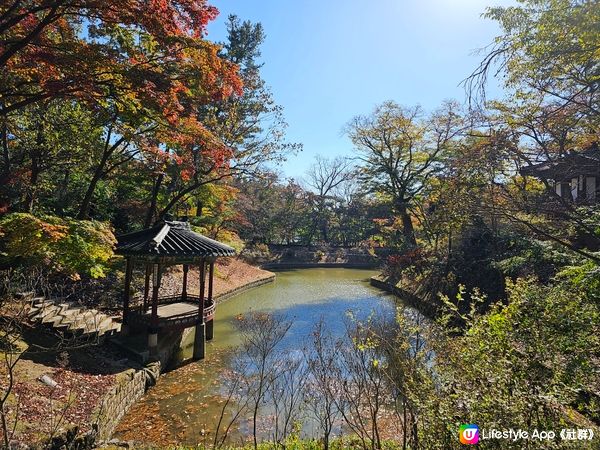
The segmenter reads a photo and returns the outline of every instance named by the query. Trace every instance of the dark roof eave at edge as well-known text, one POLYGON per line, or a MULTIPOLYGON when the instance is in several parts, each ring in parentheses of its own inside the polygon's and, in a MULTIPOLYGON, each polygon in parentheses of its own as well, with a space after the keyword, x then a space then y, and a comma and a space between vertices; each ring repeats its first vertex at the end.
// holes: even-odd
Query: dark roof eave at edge
POLYGON ((202 235, 193 231, 187 222, 165 221, 158 224, 151 228, 122 235, 117 237, 117 242, 116 254, 142 259, 155 260, 188 261, 194 259, 210 257, 229 256, 235 255, 235 250, 231 247, 202 235), (169 225, 166 232, 164 225, 169 225))
POLYGON ((600 150, 596 142, 584 150, 579 152, 571 152, 552 160, 538 162, 521 168, 519 171, 522 175, 548 179, 562 179, 563 175, 571 176, 575 174, 580 174, 592 176, 600 176, 600 150))

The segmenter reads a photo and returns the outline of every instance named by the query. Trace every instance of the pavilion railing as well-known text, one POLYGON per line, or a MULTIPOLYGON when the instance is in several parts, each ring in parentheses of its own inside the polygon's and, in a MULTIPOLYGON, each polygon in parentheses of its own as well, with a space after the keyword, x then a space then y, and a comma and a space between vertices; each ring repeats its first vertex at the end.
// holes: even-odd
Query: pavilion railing
MULTIPOLYGON (((192 326, 196 323, 198 316, 197 310, 167 317, 158 317, 159 327, 187 327, 192 326)), ((138 308, 134 309, 130 312, 129 320, 137 325, 148 326, 151 320, 149 305, 145 311, 142 304, 138 308)), ((172 296, 158 298, 158 306, 182 302, 194 304, 198 304, 200 300, 199 296, 187 295, 185 299, 180 295, 172 296)), ((204 321, 206 322, 214 319, 216 304, 213 300, 211 304, 205 303, 204 312, 204 321)))

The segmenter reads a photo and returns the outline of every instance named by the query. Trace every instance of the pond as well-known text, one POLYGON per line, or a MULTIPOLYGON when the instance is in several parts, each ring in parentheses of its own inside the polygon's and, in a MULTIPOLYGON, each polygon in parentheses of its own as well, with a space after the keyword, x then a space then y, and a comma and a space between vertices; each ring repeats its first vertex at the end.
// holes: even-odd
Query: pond
MULTIPOLYGON (((345 332, 345 318, 350 310, 358 319, 364 319, 374 311, 390 317, 396 315, 397 299, 369 285, 369 278, 377 273, 369 270, 333 268, 312 268, 281 271, 277 273, 276 281, 242 293, 218 305, 215 321, 214 340, 206 345, 206 360, 186 365, 162 376, 157 384, 123 418, 115 436, 119 439, 140 441, 160 446, 178 443, 190 445, 211 441, 210 434, 216 424, 223 400, 220 394, 224 369, 228 367, 230 350, 241 342, 235 326, 236 316, 250 312, 270 312, 285 316, 294 322, 281 344, 292 351, 298 350, 307 342, 315 324, 322 319, 333 336, 339 336, 345 332)), ((414 310, 404 307, 409 314, 415 314, 414 310)))

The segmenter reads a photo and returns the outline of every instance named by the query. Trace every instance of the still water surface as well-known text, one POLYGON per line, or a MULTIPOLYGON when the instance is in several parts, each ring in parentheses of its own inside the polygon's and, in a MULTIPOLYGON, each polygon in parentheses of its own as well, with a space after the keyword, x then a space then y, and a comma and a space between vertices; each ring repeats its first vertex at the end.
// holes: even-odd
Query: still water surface
POLYGON ((359 319, 365 319, 373 310, 392 317, 396 312, 396 303, 392 296, 370 286, 368 280, 376 272, 360 269, 312 268, 277 272, 276 281, 242 293, 218 305, 215 321, 214 340, 207 344, 205 361, 187 365, 162 376, 157 384, 123 419, 115 437, 163 445, 171 443, 195 444, 209 440, 221 407, 219 394, 223 370, 228 366, 228 351, 241 342, 235 327, 235 317, 251 311, 276 313, 293 320, 293 324, 282 344, 292 351, 299 350, 307 343, 314 324, 322 318, 332 335, 341 336, 345 330, 345 318, 350 310, 359 319))

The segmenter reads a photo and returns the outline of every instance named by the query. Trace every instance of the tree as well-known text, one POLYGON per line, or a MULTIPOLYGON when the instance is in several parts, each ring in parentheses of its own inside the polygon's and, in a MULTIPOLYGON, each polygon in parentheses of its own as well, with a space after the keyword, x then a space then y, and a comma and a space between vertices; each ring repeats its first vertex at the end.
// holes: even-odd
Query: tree
MULTIPOLYGON (((181 56, 188 48, 211 50, 203 42, 206 24, 215 18, 218 11, 204 1, 180 0, 169 2, 147 2, 140 0, 119 0, 111 3, 95 0, 75 1, 71 0, 31 1, 9 0, 0 7, 0 71, 2 101, 0 113, 5 115, 22 107, 48 98, 75 96, 92 100, 107 87, 119 85, 123 80, 137 79, 140 86, 146 89, 152 85, 153 77, 147 75, 145 84, 140 76, 160 73, 162 64, 181 56), (155 46, 161 50, 161 60, 147 60, 129 52, 115 52, 116 44, 125 42, 136 30, 144 35, 151 36, 155 46)), ((180 85, 174 78, 169 84, 162 86, 163 99, 167 100, 180 85)), ((208 64, 204 71, 210 71, 208 64)))
POLYGON ((240 214, 235 228, 242 238, 252 243, 282 243, 291 244, 300 239, 309 225, 310 209, 307 193, 293 180, 281 180, 277 174, 270 172, 266 172, 262 176, 249 179, 242 179, 237 184, 239 192, 235 208, 240 214))
POLYGON ((309 240, 312 241, 312 236, 318 228, 321 232, 321 236, 324 242, 329 242, 329 234, 330 210, 336 200, 336 189, 354 176, 352 169, 350 160, 342 157, 336 157, 332 159, 327 159, 317 155, 314 162, 309 168, 306 175, 306 184, 315 191, 314 202, 313 223, 311 228, 309 240))
MULTIPOLYGON (((107 181, 117 169, 125 165, 143 169, 142 162, 152 166, 178 156, 175 150, 189 148, 193 143, 201 143, 205 165, 221 169, 228 157, 224 144, 199 121, 199 111, 209 103, 218 102, 233 94, 240 94, 242 87, 236 65, 219 57, 217 45, 204 39, 206 24, 216 16, 217 10, 202 1, 153 2, 150 6, 143 1, 127 0, 112 2, 58 0, 47 2, 10 2, 0 9, 0 32, 5 39, 0 47, 2 111, 3 179, 14 179, 13 137, 10 133, 13 119, 28 105, 67 102, 76 103, 88 111, 95 129, 100 131, 104 143, 92 142, 87 150, 90 160, 82 168, 80 180, 88 178, 76 216, 84 220, 91 215, 98 186, 107 181)), ((31 192, 35 192, 38 175, 37 153, 32 153, 31 192)), ((41 115, 31 127, 44 131, 41 115)), ((46 148, 45 152, 57 154, 56 148, 48 148, 48 142, 35 148, 46 148)), ((189 175, 189 167, 182 167, 182 179, 189 175)), ((68 181, 69 173, 62 178, 68 181)), ((62 144, 51 142, 56 147, 62 144)))
POLYGON ((519 0, 520 6, 488 8, 485 17, 497 21, 501 27, 503 33, 496 38, 493 45, 479 66, 467 80, 467 87, 473 96, 479 91, 485 99, 485 85, 490 72, 495 68, 496 74, 505 73, 504 86, 523 97, 533 94, 541 95, 548 101, 576 105, 593 120, 599 113, 597 48, 600 44, 600 33, 597 26, 600 16, 600 9, 594 0, 519 0))
POLYGON ((578 236, 598 247, 593 228, 586 226, 587 210, 583 210, 555 193, 553 180, 532 181, 512 176, 519 168, 539 162, 552 162, 570 152, 585 150, 598 141, 598 101, 598 63, 597 50, 600 40, 600 33, 596 25, 600 17, 600 9, 595 1, 549 0, 538 1, 522 0, 519 6, 489 8, 485 16, 500 23, 502 32, 479 66, 465 82, 471 98, 485 97, 485 86, 488 76, 496 69, 495 75, 501 74, 509 95, 508 102, 489 102, 489 119, 498 134, 506 136, 506 148, 512 162, 508 182, 498 186, 503 206, 497 211, 511 221, 523 225, 544 239, 550 239, 582 255, 594 259, 594 255, 580 248, 578 236), (559 222, 568 221, 573 227, 559 226, 559 222))
MULTIPOLYGON (((589 421, 571 408, 577 407, 591 418, 597 413, 597 406, 579 404, 586 396, 585 392, 599 382, 593 355, 598 348, 597 330, 598 322, 598 307, 589 296, 590 289, 581 285, 576 288, 569 279, 561 277, 562 281, 543 287, 533 279, 522 279, 509 284, 509 301, 505 304, 497 303, 488 314, 476 314, 474 309, 463 315, 467 330, 459 335, 441 335, 431 342, 438 362, 435 377, 439 391, 438 405, 424 410, 433 424, 439 420, 446 428, 454 416, 454 423, 466 423, 477 420, 481 422, 491 421, 501 428, 528 426, 539 430, 556 428, 558 424, 571 423, 565 427, 589 427, 589 421)), ((456 316, 458 310, 453 306, 449 306, 447 319, 456 316)), ((593 448, 594 443, 581 441, 580 448, 593 448)), ((540 446, 544 448, 555 448, 556 443, 548 442, 540 446)), ((426 438, 433 433, 425 429, 422 434, 426 438)), ((477 293, 473 298, 484 300, 477 293)), ((578 273, 587 272, 589 266, 578 273)), ((594 275, 587 282, 597 279, 594 275)))
POLYGON ((310 344, 304 351, 309 373, 308 388, 305 393, 308 406, 311 414, 316 420, 321 433, 324 450, 329 450, 331 438, 340 415, 336 405, 339 392, 338 386, 339 380, 336 375, 336 361, 337 347, 334 339, 326 330, 324 321, 322 318, 314 327, 310 344))
MULTIPOLYGON (((276 104, 260 75, 260 47, 265 37, 261 23, 253 24, 248 21, 241 22, 235 15, 228 18, 228 38, 219 54, 220 58, 239 68, 239 74, 243 84, 241 95, 218 98, 198 109, 195 116, 217 140, 196 139, 185 145, 173 146, 175 158, 169 159, 165 167, 156 177, 152 198, 156 198, 161 188, 165 190, 166 204, 156 212, 149 210, 149 216, 163 217, 180 202, 193 200, 198 189, 207 184, 215 183, 233 176, 256 176, 262 172, 265 164, 281 162, 289 152, 295 151, 300 146, 284 142, 286 124, 283 118, 282 108, 276 104), (173 178, 174 182, 164 184, 164 174, 184 172, 187 176, 173 178), (209 157, 207 150, 216 145, 217 158, 209 157)), ((201 209, 202 205, 198 203, 197 208, 201 209)))
POLYGON ((107 265, 113 254, 113 248, 116 242, 109 224, 99 222, 64 219, 52 216, 42 216, 41 219, 26 213, 11 213, 3 216, 0 222, 0 235, 2 239, 2 257, 0 261, 2 266, 44 267, 56 272, 61 272, 67 275, 78 278, 80 273, 96 278, 105 276, 107 265))
POLYGON ((439 170, 447 146, 464 128, 463 120, 458 113, 458 106, 454 103, 448 102, 443 109, 432 115, 426 120, 422 119, 422 112, 419 107, 403 108, 391 100, 376 107, 371 116, 357 116, 347 126, 346 132, 359 153, 362 164, 360 171, 362 179, 372 192, 377 192, 390 200, 393 206, 393 212, 399 216, 402 222, 404 245, 411 247, 416 247, 416 239, 411 214, 416 199, 423 190, 430 177, 439 170))
POLYGON ((74 101, 48 100, 22 109, 20 114, 12 116, 5 121, 8 138, 6 142, 6 151, 0 174, 2 181, 1 199, 14 209, 29 212, 37 212, 52 209, 62 212, 68 207, 68 187, 72 173, 89 165, 89 149, 100 145, 100 132, 95 125, 91 114, 79 103, 74 101))
POLYGON ((252 417, 252 423, 254 448, 258 448, 258 422, 260 409, 269 400, 269 396, 275 396, 281 392, 272 392, 277 380, 288 367, 285 366, 285 360, 281 344, 292 324, 290 320, 264 313, 253 313, 246 316, 240 317, 237 324, 242 336, 241 352, 246 361, 243 372, 238 375, 244 379, 243 387, 244 395, 249 398, 248 411, 252 417))

